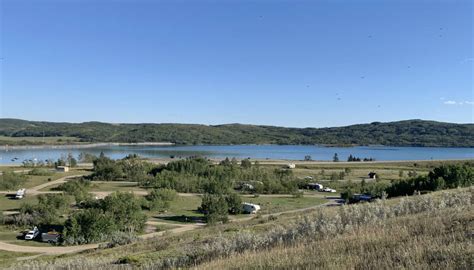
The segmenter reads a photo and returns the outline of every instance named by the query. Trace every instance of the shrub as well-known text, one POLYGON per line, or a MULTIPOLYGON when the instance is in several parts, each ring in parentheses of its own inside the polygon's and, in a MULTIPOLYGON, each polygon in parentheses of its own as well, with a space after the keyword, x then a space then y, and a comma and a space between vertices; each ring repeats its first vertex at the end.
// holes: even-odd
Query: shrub
POLYGON ((148 205, 151 210, 157 210, 162 211, 168 209, 170 205, 171 204, 169 203, 177 198, 177 194, 175 190, 166 188, 163 188, 159 189, 153 189, 146 197, 149 203, 148 205))
POLYGON ((119 231, 112 233, 110 237, 110 241, 111 242, 107 243, 107 248, 112 248, 118 246, 129 244, 130 244, 137 241, 139 239, 138 238, 135 234, 124 232, 119 231))
POLYGON ((35 168, 28 172, 28 175, 43 176, 49 176, 55 174, 51 170, 43 168, 35 168))
POLYGON ((26 181, 27 179, 25 175, 7 171, 0 175, 0 189, 3 190, 13 190, 18 188, 23 185, 26 181))
POLYGON ((134 256, 127 255, 127 256, 122 257, 118 259, 116 263, 119 264, 128 264, 137 265, 137 267, 140 263, 140 259, 134 256))

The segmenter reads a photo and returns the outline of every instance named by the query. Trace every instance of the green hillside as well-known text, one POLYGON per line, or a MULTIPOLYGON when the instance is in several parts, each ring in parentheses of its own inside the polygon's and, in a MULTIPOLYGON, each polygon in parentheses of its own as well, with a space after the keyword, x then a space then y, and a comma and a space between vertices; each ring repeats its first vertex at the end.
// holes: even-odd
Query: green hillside
POLYGON ((28 121, 16 119, 0 119, 0 136, 18 138, 18 140, 0 140, 1 144, 29 144, 42 143, 39 138, 37 142, 30 140, 22 140, 21 137, 59 137, 76 138, 80 142, 121 142, 125 143, 146 142, 170 142, 178 144, 299 144, 310 145, 314 144, 337 145, 379 145, 402 146, 429 146, 452 147, 474 147, 474 124, 457 124, 418 120, 412 120, 383 123, 378 122, 341 127, 327 128, 292 128, 236 124, 216 125, 176 124, 113 124, 97 122, 71 123, 63 123, 28 121))

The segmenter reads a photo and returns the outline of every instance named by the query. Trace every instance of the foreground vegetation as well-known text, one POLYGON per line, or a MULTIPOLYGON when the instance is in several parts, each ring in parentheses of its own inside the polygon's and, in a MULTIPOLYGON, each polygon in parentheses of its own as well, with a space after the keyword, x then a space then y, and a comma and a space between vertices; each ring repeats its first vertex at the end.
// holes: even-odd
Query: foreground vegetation
POLYGON ((396 122, 363 124, 336 128, 288 128, 268 126, 259 126, 235 124, 210 126, 200 125, 178 124, 111 124, 96 122, 89 122, 77 124, 67 123, 38 122, 13 119, 0 119, 0 136, 11 137, 6 139, 0 138, 0 144, 40 144, 51 143, 52 139, 45 141, 43 137, 56 137, 60 143, 68 140, 73 143, 75 139, 81 142, 121 142, 125 143, 146 142, 170 142, 178 144, 296 144, 357 145, 376 145, 407 146, 474 147, 474 124, 456 124, 417 120, 412 120, 396 122), (36 141, 26 137, 37 137, 36 141), (14 140, 9 138, 18 138, 20 140, 14 140))
POLYGON ((337 208, 324 208, 307 212, 301 216, 290 215, 277 217, 259 218, 238 224, 234 223, 206 228, 176 237, 171 235, 111 249, 100 250, 84 255, 79 254, 58 258, 44 258, 15 264, 11 268, 48 269, 132 269, 154 269, 186 267, 200 267, 204 269, 262 269, 275 268, 292 269, 297 267, 301 269, 375 268, 428 268, 469 269, 472 265, 472 247, 468 236, 473 226, 472 222, 474 213, 472 207, 473 189, 465 189, 393 200, 381 200, 370 204, 350 205, 337 208))
POLYGON ((464 211, 454 211, 447 209, 429 213, 422 213, 390 219, 378 226, 364 225, 352 230, 330 238, 322 239, 318 241, 306 241, 289 246, 279 245, 274 248, 257 252, 247 251, 238 255, 204 264, 196 269, 472 269, 472 259, 474 255, 471 240, 466 235, 473 226, 474 212, 471 208, 464 211))

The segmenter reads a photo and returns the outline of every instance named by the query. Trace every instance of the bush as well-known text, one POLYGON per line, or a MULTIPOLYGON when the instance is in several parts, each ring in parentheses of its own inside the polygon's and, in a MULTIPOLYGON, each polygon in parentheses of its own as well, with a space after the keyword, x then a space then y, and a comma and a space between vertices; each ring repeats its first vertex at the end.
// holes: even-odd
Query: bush
POLYGON ((53 189, 55 190, 64 191, 66 194, 74 196, 76 203, 80 203, 81 202, 86 201, 92 198, 91 194, 89 193, 90 189, 90 181, 82 179, 78 179, 80 180, 70 180, 67 182, 62 184, 55 188, 53 189))
POLYGON ((139 239, 138 238, 135 234, 124 232, 119 231, 112 233, 112 235, 110 237, 110 241, 111 242, 107 243, 107 248, 112 248, 118 246, 129 244, 130 244, 137 241, 139 239))
POLYGON ((134 256, 128 255, 123 257, 122 257, 118 259, 116 263, 119 264, 126 264, 139 265, 140 263, 140 259, 134 256))
POLYGON ((28 172, 28 175, 43 176, 49 176, 55 174, 51 170, 43 168, 35 168, 28 172))
POLYGON ((175 190, 166 188, 161 188, 163 189, 155 189, 150 192, 150 194, 146 196, 147 201, 148 199, 149 204, 148 204, 150 209, 156 211, 156 210, 161 211, 168 209, 170 205, 170 202, 176 199, 177 198, 177 194, 175 190))
POLYGON ((25 175, 7 171, 0 175, 0 189, 3 190, 12 190, 16 189, 20 187, 25 183, 27 179, 25 175))

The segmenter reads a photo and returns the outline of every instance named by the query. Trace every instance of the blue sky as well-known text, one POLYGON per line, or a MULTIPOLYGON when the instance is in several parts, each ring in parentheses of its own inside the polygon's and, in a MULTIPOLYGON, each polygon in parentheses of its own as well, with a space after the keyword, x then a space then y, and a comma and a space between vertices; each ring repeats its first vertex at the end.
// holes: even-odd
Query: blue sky
POLYGON ((394 121, 414 118, 463 123, 473 123, 473 1, 196 1, 48 1, 0 0, 1 4, 1 117, 51 121, 160 122, 197 123, 205 124, 242 123, 305 127, 337 126, 376 121, 394 121))

